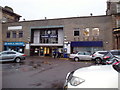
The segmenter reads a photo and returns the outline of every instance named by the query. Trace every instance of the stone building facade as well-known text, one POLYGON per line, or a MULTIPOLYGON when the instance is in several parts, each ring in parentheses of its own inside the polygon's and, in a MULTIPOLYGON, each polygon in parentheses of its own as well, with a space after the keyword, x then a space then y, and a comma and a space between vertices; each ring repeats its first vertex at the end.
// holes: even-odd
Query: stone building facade
POLYGON ((19 21, 21 16, 15 13, 14 12, 12 8, 7 6, 4 7, 4 8, 0 6, 0 51, 3 51, 4 50, 3 45, 3 39, 4 41, 3 36, 4 36, 3 33, 4 29, 2 28, 2 24, 8 22, 18 22, 19 21))
POLYGON ((99 50, 108 50, 113 49, 113 45, 112 28, 113 28, 112 23, 112 16, 106 15, 101 16, 75 17, 68 18, 48 19, 41 20, 25 21, 20 22, 4 23, 3 26, 3 44, 4 50, 13 49, 22 52, 26 53, 28 55, 47 56, 52 56, 53 52, 57 51, 66 53, 68 54, 79 51, 89 51, 93 52, 99 50))
POLYGON ((114 43, 113 41, 114 45, 114 47, 113 45, 114 49, 120 49, 120 0, 108 0, 107 5, 107 9, 106 13, 107 15, 111 15, 113 19, 112 21, 113 23, 113 33, 114 43))

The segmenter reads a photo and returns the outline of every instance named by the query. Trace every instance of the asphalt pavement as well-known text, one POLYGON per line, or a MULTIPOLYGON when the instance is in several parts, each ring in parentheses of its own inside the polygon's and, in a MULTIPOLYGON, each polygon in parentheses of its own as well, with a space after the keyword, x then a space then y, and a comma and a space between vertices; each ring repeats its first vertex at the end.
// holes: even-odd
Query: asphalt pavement
POLYGON ((54 58, 56 59, 49 57, 27 57, 26 60, 21 63, 16 63, 10 62, 4 63, 0 66, 2 66, 1 73, 2 71, 2 87, 5 88, 62 88, 64 84, 65 80, 65 78, 68 72, 70 72, 79 68, 85 67, 93 65, 93 62, 89 61, 85 61, 75 62, 68 59, 62 58, 54 58))

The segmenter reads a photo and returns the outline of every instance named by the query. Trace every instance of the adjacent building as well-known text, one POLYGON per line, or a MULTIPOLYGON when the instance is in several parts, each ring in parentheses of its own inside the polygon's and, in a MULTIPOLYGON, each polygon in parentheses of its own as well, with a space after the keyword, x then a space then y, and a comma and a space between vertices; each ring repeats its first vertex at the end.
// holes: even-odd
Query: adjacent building
POLYGON ((3 35, 4 37, 3 33, 4 29, 2 28, 2 24, 9 22, 18 22, 19 21, 21 16, 15 13, 14 12, 12 8, 7 6, 4 7, 4 8, 0 6, 0 51, 4 50, 3 43, 4 45, 3 40, 4 40, 3 35))
POLYGON ((114 49, 120 49, 120 0, 108 0, 107 3, 107 9, 106 13, 107 15, 111 15, 113 19, 112 21, 113 23, 113 31, 114 45, 114 49))

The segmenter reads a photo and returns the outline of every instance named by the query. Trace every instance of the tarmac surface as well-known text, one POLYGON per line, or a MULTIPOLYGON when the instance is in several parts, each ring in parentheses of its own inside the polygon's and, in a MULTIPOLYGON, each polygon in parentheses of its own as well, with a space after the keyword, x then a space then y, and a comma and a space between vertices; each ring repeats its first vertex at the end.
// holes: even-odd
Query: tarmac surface
POLYGON ((2 87, 5 88, 62 88, 64 84, 67 73, 70 72, 79 68, 85 67, 93 65, 93 62, 89 61, 84 61, 76 62, 63 58, 54 58, 56 59, 49 57, 27 57, 26 60, 21 63, 16 63, 10 62, 4 63, 1 65, 0 66, 2 66, 2 69, 0 69, 0 72, 2 72, 2 87))

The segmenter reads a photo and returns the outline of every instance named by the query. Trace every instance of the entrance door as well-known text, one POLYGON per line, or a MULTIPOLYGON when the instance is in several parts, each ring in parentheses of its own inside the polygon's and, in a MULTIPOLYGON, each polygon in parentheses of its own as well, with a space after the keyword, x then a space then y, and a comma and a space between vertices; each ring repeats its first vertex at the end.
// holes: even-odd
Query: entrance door
POLYGON ((51 56, 51 48, 49 47, 40 47, 40 56, 51 56))
POLYGON ((40 47, 40 56, 44 56, 44 47, 40 47))
POLYGON ((50 47, 44 47, 44 55, 46 56, 50 56, 50 47))

